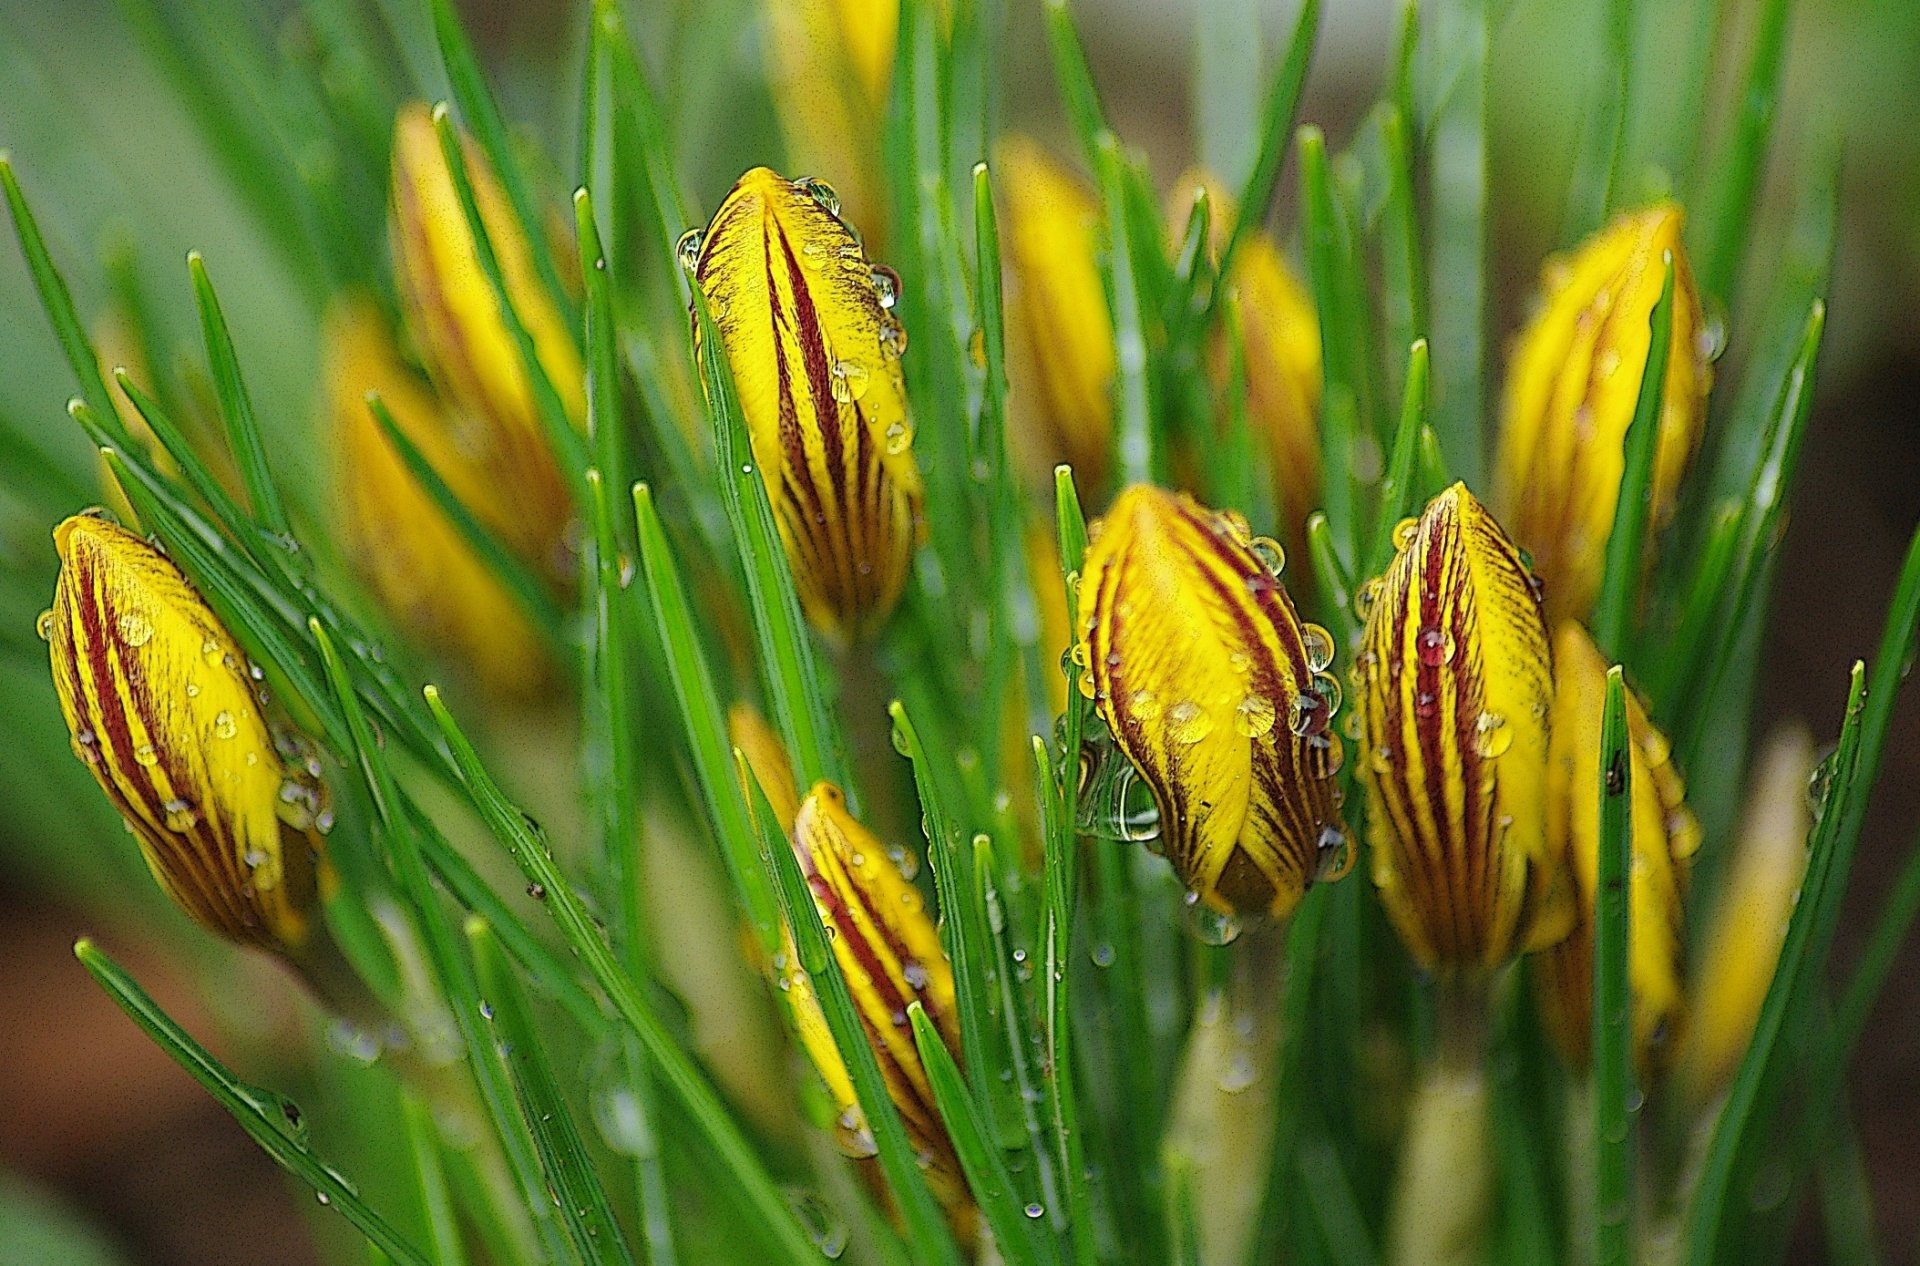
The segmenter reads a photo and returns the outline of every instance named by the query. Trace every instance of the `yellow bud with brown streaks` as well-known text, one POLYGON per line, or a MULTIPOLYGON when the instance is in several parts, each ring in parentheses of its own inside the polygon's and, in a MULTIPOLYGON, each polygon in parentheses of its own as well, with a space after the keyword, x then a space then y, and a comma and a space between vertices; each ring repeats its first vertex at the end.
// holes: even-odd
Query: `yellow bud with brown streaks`
POLYGON ((53 681, 75 752, 125 819, 158 883, 186 914, 221 937, 299 959, 313 937, 314 907, 330 878, 320 835, 331 822, 317 763, 267 724, 258 685, 240 648, 174 564, 143 538, 103 519, 76 515, 53 532, 61 566, 46 624, 53 681))
MULTIPOLYGON (((504 546, 528 556, 543 548, 514 498, 462 444, 462 428, 416 374, 402 362, 379 313, 365 301, 345 301, 330 311, 324 332, 329 409, 334 435, 338 513, 347 554, 371 589, 399 623, 427 643, 457 655, 495 693, 527 696, 549 679, 548 664, 538 636, 515 598, 415 477, 374 416, 367 396, 376 392, 394 422, 455 496, 504 546)), ((552 559, 527 558, 537 566, 552 559)))
POLYGON ((1015 443, 1036 470, 1047 471, 1063 460, 1075 467, 1082 487, 1097 487, 1105 480, 1114 436, 1113 390, 1117 364, 1113 324, 1097 258, 1105 236, 1100 207, 1092 191, 1034 140, 1020 135, 1001 139, 995 151, 995 184, 1000 196, 1002 241, 1007 267, 1006 313, 1011 331, 1008 371, 1015 443))
POLYGON ((1535 584, 1515 544, 1463 484, 1455 484, 1396 531, 1396 555, 1374 593, 1355 670, 1363 751, 1357 770, 1368 791, 1368 840, 1375 883, 1395 928, 1419 964, 1442 975, 1497 967, 1517 952, 1551 942, 1567 932, 1572 915, 1571 892, 1544 822, 1553 660, 1535 584))
MULTIPOLYGON (((1255 228, 1243 235, 1223 284, 1226 299, 1238 308, 1244 345, 1248 416, 1254 428, 1265 440, 1273 489, 1290 548, 1304 547, 1304 520, 1321 502, 1321 466, 1319 410, 1322 381, 1322 356, 1318 317, 1311 295, 1296 276, 1279 247, 1264 230, 1255 228)), ((1178 232, 1190 215, 1195 194, 1204 189, 1210 203, 1210 250, 1216 259, 1226 244, 1236 212, 1233 199, 1206 173, 1189 173, 1175 187, 1184 194, 1184 204, 1176 203, 1168 223, 1178 232)), ((1217 396, 1223 398, 1229 387, 1224 330, 1214 333, 1208 371, 1217 396)))
MULTIPOLYGON (((1550 847, 1565 854, 1577 896, 1575 925, 1570 935, 1533 958, 1531 965, 1540 1012, 1548 1032, 1569 1064, 1580 1069, 1588 1064, 1592 1021, 1593 924, 1598 873, 1600 736, 1608 664, 1583 627, 1569 620, 1561 625, 1555 640, 1555 690, 1549 758, 1547 824, 1550 847)), ((1685 784, 1670 760, 1671 746, 1649 719, 1638 697, 1629 691, 1627 704, 1631 757, 1632 860, 1629 893, 1631 927, 1629 976, 1635 1049, 1643 1079, 1661 1072, 1675 1047, 1685 1010, 1684 901, 1691 858, 1702 838, 1699 824, 1685 803, 1685 784)))
POLYGON ((1496 468, 1497 505, 1515 538, 1530 551, 1545 586, 1550 618, 1585 618, 1598 594, 1625 465, 1625 446, 1650 348, 1649 321, 1663 288, 1667 252, 1674 266, 1673 323, 1653 473, 1650 527, 1657 529, 1670 518, 1683 474, 1700 442, 1712 372, 1700 299, 1680 240, 1684 213, 1673 203, 1621 215, 1570 254, 1549 259, 1542 273, 1543 307, 1512 345, 1496 468))
POLYGON ((1754 766, 1746 808, 1727 872, 1702 938, 1691 1020, 1682 1047, 1678 1079, 1690 1103, 1703 1109, 1731 1080, 1746 1051, 1772 980, 1808 863, 1808 838, 1814 822, 1808 806, 1808 784, 1817 764, 1813 740, 1803 725, 1783 726, 1770 737, 1754 766))
POLYGON ((900 22, 900 0, 768 0, 770 86, 778 120, 793 160, 804 168, 830 175, 850 218, 874 231, 882 222, 884 184, 880 147, 900 22))
MULTIPOLYGON (((931 1188, 964 1240, 972 1240, 977 1216, 914 1041, 907 1014, 908 1003, 919 1001, 951 1050, 959 1051, 954 981, 934 923, 920 895, 883 844, 852 816, 838 787, 818 782, 794 813, 791 840, 889 1094, 923 1163, 931 1188)), ((790 946, 784 983, 801 1041, 841 1112, 836 1134, 843 1148, 855 1155, 874 1155, 874 1143, 843 1060, 790 946)))
MULTIPOLYGON (((480 258, 428 108, 413 102, 400 110, 394 133, 389 228, 396 283, 408 330, 433 382, 459 422, 462 446, 499 487, 499 495, 516 501, 526 531, 544 543, 542 551, 559 558, 571 513, 565 480, 546 438, 531 380, 480 258)), ((573 335, 537 273, 526 234, 480 148, 462 136, 465 164, 481 219, 500 266, 512 307, 532 339, 537 359, 576 427, 585 418, 584 369, 573 335)))
POLYGON ((1278 575, 1282 553, 1272 540, 1251 537, 1243 517, 1208 510, 1183 494, 1139 484, 1123 490, 1097 528, 1085 560, 1079 590, 1079 616, 1085 635, 1073 654, 1087 669, 1081 679, 1121 750, 1151 789, 1159 810, 1160 845, 1184 884, 1210 909, 1227 914, 1288 915, 1314 880, 1343 870, 1351 856, 1336 777, 1344 752, 1330 724, 1340 696, 1330 668, 1335 644, 1325 629, 1301 621, 1278 575))
POLYGON ((807 615, 822 632, 843 643, 876 629, 898 600, 921 530, 922 482, 911 448, 913 429, 900 364, 906 336, 891 310, 898 282, 892 273, 869 262, 858 237, 839 217, 837 197, 819 181, 791 181, 763 167, 748 171, 735 184, 703 233, 688 234, 681 248, 709 307, 734 378, 751 443, 807 615))

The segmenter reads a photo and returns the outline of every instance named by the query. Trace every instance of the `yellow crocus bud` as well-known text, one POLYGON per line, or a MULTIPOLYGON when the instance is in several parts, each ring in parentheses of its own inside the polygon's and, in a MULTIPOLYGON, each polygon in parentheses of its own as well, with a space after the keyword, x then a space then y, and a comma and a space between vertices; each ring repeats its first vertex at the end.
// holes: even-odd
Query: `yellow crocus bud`
POLYGON ((1542 273, 1543 308, 1516 340, 1510 361, 1497 464, 1497 503, 1515 538, 1530 551, 1545 586, 1550 619, 1585 618, 1598 592, 1624 470, 1626 441, 1650 347, 1649 319, 1662 291, 1667 253, 1674 259, 1673 329, 1652 482, 1651 527, 1658 528, 1671 517, 1681 478, 1700 440, 1712 374, 1700 300, 1681 242, 1683 212, 1670 202, 1619 217, 1570 254, 1549 260, 1542 273))
POLYGON ((882 224, 883 182, 879 149, 900 23, 900 0, 769 0, 767 7, 771 35, 769 84, 791 158, 804 168, 830 175, 852 221, 874 227, 882 224))
POLYGON ((537 564, 553 562, 534 555, 542 547, 513 497, 461 445, 461 431, 423 381, 402 362, 378 312, 368 302, 348 301, 335 306, 325 325, 326 373, 335 445, 340 524, 350 559, 381 602, 409 632, 465 661, 488 687, 503 695, 527 695, 548 679, 548 665, 539 638, 515 598, 417 480, 374 416, 367 397, 376 392, 395 424, 478 521, 502 543, 537 564))
MULTIPOLYGON (((974 1238, 977 1216, 915 1044, 907 1014, 908 1003, 919 1001, 952 1051, 959 1051, 954 981, 934 924, 920 895, 881 843, 849 813, 839 788, 824 782, 816 784, 794 814, 791 839, 876 1061, 937 1199, 964 1240, 974 1238)), ((841 1112, 835 1131, 843 1150, 854 1156, 874 1156, 876 1147, 847 1070, 808 981, 789 946, 782 980, 801 1043, 841 1112)))
POLYGON ((1793 725, 1774 732, 1756 764, 1746 809, 1724 884, 1706 927, 1690 1023, 1681 1052, 1679 1081, 1691 1103, 1703 1107, 1729 1083, 1744 1055, 1771 983, 1808 862, 1807 842, 1813 823, 1806 792, 1817 760, 1813 740, 1803 726, 1793 725))
POLYGON ((44 617, 54 685, 75 751, 129 825, 157 882, 186 914, 219 936, 300 961, 315 938, 314 913, 322 889, 330 880, 321 836, 331 822, 317 761, 268 726, 259 686, 239 646, 172 562, 140 536, 102 519, 78 515, 62 522, 53 533, 61 563, 52 610, 44 617))
MULTIPOLYGON (((482 265, 428 108, 416 102, 399 111, 394 135, 389 230, 397 284, 407 327, 432 380, 459 420, 460 445, 499 488, 497 495, 513 500, 527 532, 544 543, 542 554, 559 560, 571 512, 565 480, 543 429, 532 384, 491 282, 482 265)), ((465 167, 514 312, 531 337, 539 363, 576 426, 585 418, 584 373, 578 348, 564 318, 538 276, 527 237, 479 146, 463 139, 465 167)))
POLYGON ((839 218, 837 197, 818 180, 791 181, 762 166, 742 175, 705 229, 684 238, 681 252, 709 306, 733 375, 750 437, 807 616, 824 634, 843 643, 873 630, 887 617, 901 592, 921 528, 922 483, 911 448, 913 427, 900 366, 906 336, 891 310, 898 286, 893 274, 870 263, 856 234, 839 218))
POLYGON ((1035 468, 1046 471, 1062 460, 1074 466, 1083 487, 1099 487, 1108 469, 1114 432, 1112 393, 1117 364, 1113 323, 1096 256, 1105 240, 1100 209, 1091 191, 1031 138, 1010 135, 998 144, 995 155, 995 182, 1000 194, 1002 238, 1008 273, 1006 311, 1012 334, 1008 371, 1016 442, 1035 468))
POLYGON ((1139 484, 1123 490, 1099 526, 1087 553, 1079 589, 1079 617, 1085 634, 1073 653, 1086 670, 1080 679, 1119 747, 1150 788, 1159 809, 1160 845, 1182 881, 1207 908, 1225 914, 1288 915, 1314 880, 1343 871, 1351 858, 1336 776, 1343 758, 1342 742, 1330 725, 1341 692, 1330 674, 1334 641, 1323 628, 1301 621, 1278 575, 1284 557, 1276 542, 1251 537, 1243 517, 1207 510, 1185 495, 1139 484))
MULTIPOLYGON (((1582 1069, 1588 1063, 1592 1021, 1593 921, 1598 873, 1600 737, 1608 664, 1583 627, 1569 620, 1561 625, 1555 640, 1555 683, 1547 799, 1548 847, 1567 858, 1577 896, 1575 925, 1570 935, 1532 959, 1534 984, 1545 1026, 1569 1064, 1582 1069)), ((1702 839, 1699 824, 1685 803, 1685 785, 1670 759, 1670 745, 1648 718, 1637 696, 1629 692, 1627 703, 1631 753, 1632 825, 1630 981, 1635 1049, 1643 1078, 1662 1071, 1684 1014, 1684 900, 1690 860, 1702 839)))
POLYGON ((1397 554, 1374 592, 1356 667, 1360 730, 1365 748, 1357 771, 1366 786, 1373 876, 1386 910, 1408 949, 1422 966, 1443 975, 1496 967, 1521 950, 1549 943, 1567 932, 1573 912, 1562 857, 1554 852, 1544 820, 1550 707, 1553 695, 1551 652, 1535 586, 1517 547, 1463 484, 1455 484, 1396 532, 1397 554))
MULTIPOLYGON (((1279 247, 1264 230, 1254 229, 1243 235, 1223 284, 1226 297, 1239 311, 1245 356, 1247 404, 1250 421, 1265 441, 1274 493, 1291 545, 1304 545, 1304 520, 1321 502, 1321 461, 1318 417, 1322 384, 1322 359, 1318 317, 1311 296, 1295 275, 1279 247)), ((1210 204, 1210 249, 1216 257, 1225 247, 1235 215, 1235 202, 1214 179, 1203 173, 1189 173, 1176 187, 1185 200, 1177 203, 1168 223, 1177 231, 1187 222, 1196 193, 1204 189, 1210 204)), ((1224 331, 1216 331, 1210 351, 1210 374, 1217 396, 1227 392, 1228 359, 1224 331)))

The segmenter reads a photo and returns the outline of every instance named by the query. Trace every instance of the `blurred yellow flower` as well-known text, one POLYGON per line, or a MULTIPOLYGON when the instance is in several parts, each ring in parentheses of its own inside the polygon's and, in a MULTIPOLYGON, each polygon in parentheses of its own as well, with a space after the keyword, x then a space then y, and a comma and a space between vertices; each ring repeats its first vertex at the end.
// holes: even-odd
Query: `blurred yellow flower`
POLYGON ((792 162, 829 178, 842 198, 848 217, 877 235, 884 222, 884 185, 880 146, 900 21, 900 0, 768 0, 770 31, 769 84, 792 162))
POLYGON ((1159 809, 1160 845, 1184 883, 1206 906, 1219 912, 1288 915, 1315 878, 1342 873, 1352 854, 1340 810, 1337 776, 1344 748, 1330 724, 1340 691, 1330 674, 1334 641, 1324 629, 1301 621, 1279 577, 1282 555, 1274 541, 1250 536, 1244 518, 1203 508, 1186 495, 1137 484, 1123 491, 1096 530, 1079 583, 1079 617, 1085 634, 1074 653, 1086 670, 1080 680, 1125 755, 1151 788, 1159 809))
POLYGON ((754 168, 738 180, 703 233, 690 234, 682 249, 715 320, 804 609, 814 624, 835 640, 848 641, 878 628, 898 600, 921 530, 922 480, 911 448, 913 428, 899 362, 906 338, 891 310, 897 284, 892 274, 869 263, 858 238, 839 217, 837 197, 819 181, 789 181, 766 168, 754 168))
POLYGON ((1457 483, 1396 531, 1397 552, 1373 599, 1356 667, 1363 755, 1357 771, 1366 787, 1373 877, 1390 918, 1418 963, 1442 974, 1496 967, 1516 953, 1565 936, 1572 916, 1571 892, 1544 818, 1550 705, 1553 697, 1552 656, 1533 581, 1514 543, 1464 485, 1457 483))
POLYGON ((1585 618, 1598 592, 1624 470, 1626 441, 1651 343, 1649 320, 1663 288, 1665 255, 1671 251, 1675 272, 1672 335, 1653 476, 1650 527, 1658 528, 1671 516, 1681 478, 1700 441, 1712 372, 1700 301, 1681 241, 1682 211, 1670 202, 1621 216, 1567 256, 1555 256, 1542 269, 1543 308, 1513 343, 1496 465, 1497 505, 1514 536, 1532 554, 1552 619, 1585 618))
POLYGON ((61 564, 52 610, 45 616, 53 680, 76 754, 124 817, 156 881, 188 916, 224 938, 299 960, 312 938, 314 907, 329 879, 321 836, 332 822, 317 762, 271 729, 261 709, 261 689, 238 645, 172 562, 137 534, 98 518, 77 515, 62 522, 53 533, 61 564))
MULTIPOLYGON (((1550 848, 1567 856, 1578 900, 1575 925, 1569 936, 1533 958, 1531 967, 1543 1022, 1565 1059, 1577 1069, 1588 1063, 1592 1022, 1592 931, 1598 873, 1600 736, 1608 664, 1580 624, 1564 621, 1555 639, 1555 685, 1546 816, 1550 848)), ((1649 719, 1637 697, 1629 690, 1627 703, 1631 754, 1633 860, 1630 869, 1630 969, 1634 1044, 1642 1077, 1660 1073, 1675 1047, 1685 1008, 1684 902, 1690 859, 1702 840, 1699 824, 1686 805, 1684 782, 1670 760, 1670 745, 1649 719)))

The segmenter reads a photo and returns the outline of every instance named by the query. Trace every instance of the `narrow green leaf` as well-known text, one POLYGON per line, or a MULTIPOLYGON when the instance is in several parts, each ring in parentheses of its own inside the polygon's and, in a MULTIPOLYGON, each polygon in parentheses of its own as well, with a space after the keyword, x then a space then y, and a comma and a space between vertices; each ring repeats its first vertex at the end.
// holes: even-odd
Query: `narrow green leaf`
POLYGON ((168 413, 162 409, 157 399, 135 384, 122 367, 114 370, 115 383, 146 422, 193 492, 197 494, 223 529, 245 542, 251 528, 250 520, 228 493, 168 413))
MULTIPOLYGON (((1316 585, 1328 609, 1336 613, 1336 620, 1349 627, 1353 620, 1352 597, 1355 584, 1339 556, 1330 521, 1324 512, 1316 512, 1307 519, 1306 528, 1309 561, 1316 585)), ((1339 645, 1351 645, 1351 641, 1343 638, 1339 645)))
POLYGON ((1251 169, 1240 189, 1234 219, 1227 233, 1217 266, 1217 276, 1228 277, 1234 257, 1247 236, 1265 222, 1281 173, 1288 138, 1294 135, 1299 104, 1318 35, 1321 0, 1303 0, 1286 52, 1266 90, 1260 124, 1260 143, 1251 169))
POLYGON ((1653 667, 1655 714, 1664 721, 1672 719, 1677 695, 1688 685, 1687 674, 1694 659, 1688 648, 1704 646, 1723 603, 1742 537, 1743 506, 1730 498, 1720 504, 1710 526, 1691 579, 1684 586, 1673 631, 1661 655, 1647 656, 1653 667))
POLYGON ((1101 135, 1111 132, 1067 0, 1044 0, 1043 6, 1054 76, 1068 120, 1089 165, 1098 167, 1101 135))
POLYGON ((410 1090, 401 1089, 400 1105, 417 1204, 423 1214, 429 1236, 433 1266, 466 1266, 467 1261, 462 1234, 445 1173, 438 1133, 427 1104, 410 1090))
POLYGON ((1596 1170, 1595 1207, 1597 1211, 1595 1259, 1599 1266, 1629 1266, 1633 1252, 1634 1073, 1629 965, 1630 911, 1628 879, 1632 856, 1632 775, 1623 669, 1616 665, 1608 671, 1601 726, 1598 769, 1599 835, 1595 907, 1592 1028, 1594 1117, 1591 1124, 1596 1170))
POLYGON ((161 1009, 150 996, 91 940, 83 938, 74 945, 75 956, 100 985, 144 1032, 212 1095, 270 1157, 296 1179, 310 1186, 323 1203, 338 1210, 378 1249, 403 1266, 433 1266, 433 1260, 405 1240, 361 1198, 348 1179, 311 1150, 302 1113, 288 1098, 243 1083, 161 1009))
POLYGON ((962 1266, 960 1251, 930 1189, 898 1111, 891 1098, 809 886, 785 832, 743 755, 735 748, 734 759, 741 782, 753 799, 754 828, 762 865, 779 895, 783 916, 791 932, 801 967, 807 972, 878 1148, 879 1165, 917 1259, 938 1266, 962 1266))
POLYGON ((1669 252, 1661 294, 1649 318, 1651 343, 1641 378, 1634 414, 1623 441, 1624 463, 1612 526, 1607 541, 1602 587, 1596 599, 1591 625, 1595 641, 1604 655, 1619 656, 1625 652, 1646 569, 1652 506, 1652 487, 1672 339, 1675 268, 1669 252))
MULTIPOLYGON (((1387 169, 1387 184, 1380 229, 1381 284, 1387 356, 1390 368, 1398 351, 1426 339, 1428 326, 1426 280, 1412 150, 1408 135, 1410 124, 1397 107, 1384 107, 1378 115, 1387 169)), ((1397 384, 1404 394, 1407 385, 1403 380, 1397 384)))
POLYGON ((491 1049, 509 1072, 528 1127, 539 1150, 541 1163, 579 1260, 592 1263, 633 1263, 633 1258, 553 1070, 542 1035, 524 993, 496 939, 485 921, 470 915, 464 929, 482 992, 481 1012, 495 1037, 491 1049))
POLYGON ((1428 147, 1430 331, 1434 357, 1435 431, 1450 467, 1475 484, 1484 462, 1485 325, 1487 308, 1487 240, 1490 229, 1488 163, 1489 0, 1436 0, 1423 11, 1429 20, 1425 43, 1428 91, 1422 113, 1427 129, 1428 147))
POLYGON ((1252 169, 1259 140, 1264 136, 1259 121, 1263 6, 1256 0, 1226 0, 1196 7, 1189 95, 1189 104, 1200 165, 1235 188, 1245 182, 1252 169))
POLYGON ((1697 277, 1703 294, 1730 306, 1747 252, 1755 206, 1769 150, 1780 97, 1792 0, 1766 0, 1756 21, 1747 68, 1737 92, 1736 112, 1723 155, 1698 168, 1702 184, 1692 201, 1702 208, 1697 277))
POLYGON ((209 364, 226 426, 229 446, 256 517, 268 531, 284 536, 291 536, 291 522, 268 467, 259 424, 243 379, 226 320, 199 251, 188 254, 187 261, 209 364))
POLYGON ((1562 240, 1578 241, 1603 224, 1617 200, 1634 88, 1634 36, 1636 28, 1635 0, 1608 0, 1602 11, 1604 21, 1587 102, 1583 144, 1575 164, 1562 240))
MULTIPOLYGON (((1117 139, 1109 131, 1096 139, 1095 162, 1108 240, 1106 256, 1116 355, 1115 398, 1115 467, 1121 485, 1153 482, 1164 477, 1165 453, 1158 452, 1143 305, 1136 264, 1136 246, 1130 226, 1125 189, 1125 167, 1117 139)), ((1152 244, 1138 244, 1143 250, 1152 244)))
POLYGON ((1430 392, 1430 360, 1426 341, 1419 340, 1410 345, 1400 417, 1388 466, 1380 487, 1380 495, 1369 552, 1360 583, 1384 573, 1394 554, 1393 531, 1401 520, 1417 513, 1420 507, 1419 487, 1416 475, 1420 436, 1428 427, 1430 392))
POLYGON ((1323 375, 1321 418, 1321 447, 1326 456, 1323 507, 1342 559, 1353 559, 1360 491, 1353 458, 1356 444, 1370 429, 1366 363, 1368 341, 1354 300, 1359 291, 1348 234, 1333 186, 1322 133, 1309 124, 1298 132, 1302 176, 1305 226, 1312 287, 1321 331, 1323 375))

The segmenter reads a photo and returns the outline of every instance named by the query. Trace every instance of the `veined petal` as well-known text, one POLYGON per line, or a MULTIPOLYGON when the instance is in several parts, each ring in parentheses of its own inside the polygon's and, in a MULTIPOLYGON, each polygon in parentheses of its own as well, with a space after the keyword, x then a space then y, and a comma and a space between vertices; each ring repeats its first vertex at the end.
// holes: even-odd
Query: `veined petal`
POLYGON ((1008 369, 1016 442, 1033 455, 1033 465, 1047 471, 1058 461, 1071 462, 1085 487, 1099 486, 1109 466, 1114 427, 1112 395, 1117 363, 1113 324, 1096 256, 1105 238, 1100 209, 1091 191, 1031 138, 1010 135, 999 143, 994 154, 1007 272, 1007 317, 1013 333, 1008 369))
POLYGON ((180 908, 202 925, 227 939, 296 956, 309 940, 311 914, 327 875, 320 833, 331 823, 316 763, 270 729, 243 652, 171 561, 140 537, 102 519, 78 515, 59 524, 54 533, 61 564, 48 631, 53 681, 76 753, 128 823, 156 880, 180 908))
POLYGON ((1177 873, 1202 902, 1219 912, 1289 914, 1313 879, 1350 857, 1336 781, 1343 745, 1329 725, 1340 694, 1329 669, 1334 643, 1324 629, 1301 622, 1277 574, 1281 551, 1272 541, 1251 539, 1243 518, 1207 510, 1185 495, 1137 484, 1123 491, 1099 526, 1088 552, 1078 594, 1085 637, 1075 652, 1088 669, 1082 679, 1121 749, 1152 790, 1160 811, 1160 841, 1177 873))
POLYGON ((1402 526, 1397 553, 1372 603, 1356 668, 1364 757, 1358 769, 1368 789, 1369 839, 1374 879, 1391 920, 1417 961, 1432 971, 1496 967, 1519 950, 1551 942, 1566 933, 1573 910, 1563 862, 1547 834, 1544 814, 1552 681, 1551 653, 1534 583, 1517 548, 1464 485, 1457 484, 1431 501, 1418 521, 1402 526))
MULTIPOLYGON (((1536 993, 1547 1028, 1570 1065, 1584 1068, 1589 1058, 1592 1018, 1592 943, 1598 869, 1600 738, 1608 664, 1580 624, 1563 622, 1555 640, 1555 696, 1550 752, 1547 819, 1550 847, 1566 855, 1577 896, 1575 925, 1567 937, 1533 958, 1536 993)), ((1684 1016, 1684 901, 1691 856, 1702 839, 1699 824, 1685 804, 1685 785, 1670 759, 1670 745, 1648 718, 1637 696, 1629 691, 1633 854, 1629 892, 1631 927, 1630 981, 1635 1046, 1643 1077, 1662 1069, 1684 1016)))
POLYGON ((522 551, 536 544, 526 539, 527 522, 512 497, 461 447, 460 430, 420 379, 401 362, 381 319, 368 303, 337 305, 326 325, 327 375, 336 446, 336 465, 342 533, 357 569, 388 610, 422 639, 459 655, 496 693, 527 695, 549 679, 548 665, 538 637, 517 602, 413 475, 372 414, 366 396, 376 391, 396 424, 454 494, 504 544, 522 551))
POLYGON ((899 596, 921 529, 922 482, 911 448, 913 430, 899 360, 905 337, 890 309, 894 278, 869 263, 857 235, 837 217, 837 198, 817 180, 789 181, 764 167, 741 176, 699 239, 694 269, 728 357, 753 446, 807 615, 821 630, 844 640, 877 628, 899 596))
POLYGON ((1682 211, 1670 202, 1617 218, 1570 255, 1549 260, 1542 273, 1543 309, 1515 341, 1510 360, 1497 466, 1498 504, 1515 538, 1531 551, 1552 618, 1583 618, 1598 591, 1624 469, 1626 441, 1650 347, 1649 319, 1664 285, 1664 255, 1671 251, 1675 270, 1672 336, 1653 477, 1652 527, 1670 518, 1681 479, 1700 441, 1712 371, 1700 301, 1681 241, 1682 211))
MULTIPOLYGON (((456 413, 462 447, 518 507, 517 522, 548 553, 560 548, 570 513, 565 481, 547 442, 530 381, 492 285, 482 267, 429 111, 415 102, 399 111, 394 137, 389 228, 396 280, 408 329, 437 388, 456 413)), ((514 310, 534 341, 537 358, 576 426, 585 418, 584 371, 572 334, 537 275, 525 235, 481 150, 463 137, 465 163, 481 217, 499 263, 514 310)))

